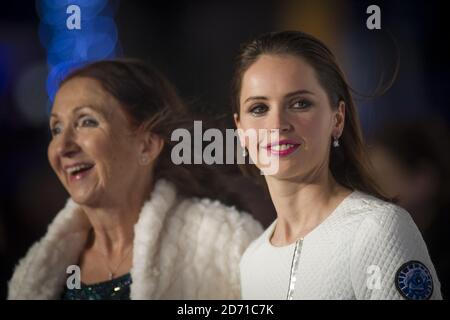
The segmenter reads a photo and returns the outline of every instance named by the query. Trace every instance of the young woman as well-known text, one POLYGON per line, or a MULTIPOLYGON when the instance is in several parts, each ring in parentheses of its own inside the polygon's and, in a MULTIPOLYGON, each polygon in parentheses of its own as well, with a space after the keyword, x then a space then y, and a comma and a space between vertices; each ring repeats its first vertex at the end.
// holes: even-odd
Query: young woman
POLYGON ((242 295, 244 299, 441 299, 440 284, 421 235, 408 213, 403 209, 387 201, 375 184, 371 175, 356 111, 346 80, 332 53, 322 42, 303 32, 288 31, 262 35, 244 46, 239 56, 233 84, 233 110, 236 126, 243 130, 266 130, 268 139, 259 135, 256 148, 252 148, 245 138, 241 142, 257 167, 246 165, 245 171, 258 176, 263 153, 278 161, 278 172, 264 177, 277 213, 277 218, 260 237, 249 246, 240 262, 242 295))

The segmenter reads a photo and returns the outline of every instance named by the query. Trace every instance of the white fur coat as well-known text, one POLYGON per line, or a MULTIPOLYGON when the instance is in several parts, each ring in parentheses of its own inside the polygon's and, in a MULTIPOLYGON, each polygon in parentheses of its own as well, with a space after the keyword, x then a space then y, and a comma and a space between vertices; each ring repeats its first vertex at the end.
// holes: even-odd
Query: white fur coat
MULTIPOLYGON (((247 246, 262 233, 262 227, 250 215, 238 212, 235 208, 225 206, 217 201, 212 201, 208 199, 184 198, 177 196, 175 187, 168 181, 162 179, 157 182, 149 200, 144 205, 135 228, 131 292, 131 299, 240 299, 239 261, 247 246)), ((51 224, 45 236, 31 247, 26 255, 19 263, 9 283, 8 299, 59 299, 66 282, 68 265, 76 265, 87 238, 90 225, 84 213, 80 212, 78 206, 70 199, 51 224)))

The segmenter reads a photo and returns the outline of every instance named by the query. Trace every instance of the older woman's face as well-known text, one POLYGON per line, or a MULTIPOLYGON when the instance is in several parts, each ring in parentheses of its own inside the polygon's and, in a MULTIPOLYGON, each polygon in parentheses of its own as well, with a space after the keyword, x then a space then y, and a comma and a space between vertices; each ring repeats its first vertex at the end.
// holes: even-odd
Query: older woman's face
MULTIPOLYGON (((239 119, 235 118, 237 127, 244 130, 251 129, 279 130, 278 142, 283 145, 277 146, 277 140, 269 145, 266 139, 259 138, 257 149, 259 153, 268 152, 270 157, 277 157, 279 162, 279 171, 274 175, 283 178, 290 178, 302 176, 308 178, 324 169, 328 171, 328 159, 332 136, 340 136, 343 126, 345 107, 342 102, 336 112, 331 106, 325 91, 318 82, 314 69, 302 59, 291 55, 263 55, 245 72, 242 82, 239 119)), ((250 147, 250 156, 255 157, 250 147)))
POLYGON ((140 146, 139 141, 131 131, 129 124, 124 112, 117 101, 101 87, 99 83, 93 79, 78 77, 68 81, 58 90, 54 103, 50 123, 52 138, 48 148, 48 158, 53 169, 75 202, 80 204, 93 205, 112 204, 116 201, 121 201, 126 193, 133 191, 133 184, 142 172, 140 168, 139 159, 140 146))

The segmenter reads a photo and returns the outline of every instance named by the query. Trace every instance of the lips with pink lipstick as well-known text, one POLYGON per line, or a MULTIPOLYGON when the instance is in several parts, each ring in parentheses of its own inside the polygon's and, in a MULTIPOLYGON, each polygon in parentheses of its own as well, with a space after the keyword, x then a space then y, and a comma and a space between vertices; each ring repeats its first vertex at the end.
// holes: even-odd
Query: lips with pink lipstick
POLYGON ((270 143, 264 147, 271 155, 275 155, 280 157, 284 157, 289 155, 296 151, 300 146, 301 144, 296 142, 292 140, 285 139, 277 142, 271 143, 270 143))
POLYGON ((64 171, 68 174, 70 182, 71 181, 78 181, 89 175, 92 171, 94 164, 86 162, 79 162, 68 165, 64 165, 64 171))

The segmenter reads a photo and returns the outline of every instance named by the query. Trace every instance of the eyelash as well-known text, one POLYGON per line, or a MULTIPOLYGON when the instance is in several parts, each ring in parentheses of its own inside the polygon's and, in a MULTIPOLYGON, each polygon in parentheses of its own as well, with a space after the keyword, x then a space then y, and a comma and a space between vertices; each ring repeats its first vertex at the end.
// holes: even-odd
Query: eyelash
POLYGON ((99 124, 98 123, 95 119, 86 117, 87 118, 84 118, 80 119, 83 126, 86 122, 90 122, 91 124, 86 126, 91 127, 95 127, 99 124))
POLYGON ((58 129, 59 129, 58 126, 56 126, 50 129, 52 136, 54 136, 58 134, 59 134, 58 129))
MULTIPOLYGON (((291 107, 294 109, 298 110, 302 110, 307 109, 312 106, 312 102, 306 99, 298 99, 300 100, 296 100, 289 106, 291 107), (299 103, 300 103, 304 106, 300 107, 292 107, 295 105, 299 103)), ((266 108, 265 112, 266 111, 268 107, 264 104, 257 104, 249 109, 249 113, 253 114, 255 116, 261 116, 264 112, 259 111, 259 112, 254 111, 262 107, 266 108)))
MULTIPOLYGON (((94 119, 89 117, 84 117, 82 116, 77 122, 77 127, 80 122, 81 122, 81 126, 84 127, 96 127, 98 126, 98 122, 94 119), (89 124, 87 124, 85 123, 89 122, 89 124)), ((54 126, 54 127, 50 129, 52 136, 58 135, 60 132, 59 128, 60 129, 58 124, 54 126)))
POLYGON ((299 103, 301 103, 305 106, 298 108, 294 108, 297 109, 306 109, 312 106, 312 102, 308 101, 310 100, 304 99, 299 99, 301 100, 296 100, 292 105, 292 106, 297 104, 299 103))
POLYGON ((267 106, 263 104, 258 104, 254 106, 249 109, 249 113, 250 113, 255 116, 259 116, 262 115, 263 112, 258 112, 254 111, 257 110, 259 108, 266 108, 267 110, 267 106))

